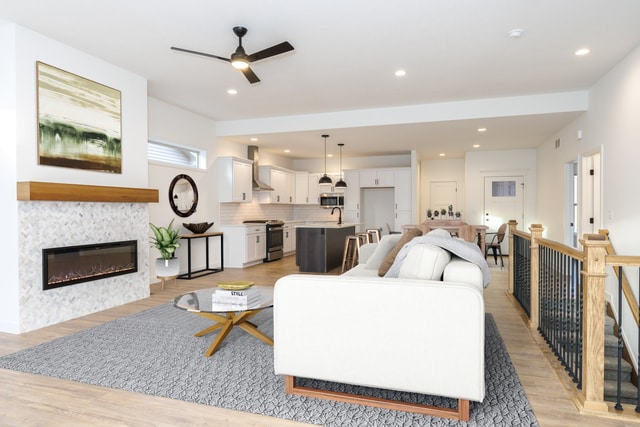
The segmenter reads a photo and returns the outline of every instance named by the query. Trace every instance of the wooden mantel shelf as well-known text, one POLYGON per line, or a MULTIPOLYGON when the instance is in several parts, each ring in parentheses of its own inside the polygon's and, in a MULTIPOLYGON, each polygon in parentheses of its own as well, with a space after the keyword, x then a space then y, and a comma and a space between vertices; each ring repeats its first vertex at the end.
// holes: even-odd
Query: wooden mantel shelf
POLYGON ((155 203, 159 202, 158 189, 152 189, 102 186, 29 181, 27 182, 17 182, 17 200, 22 201, 65 201, 98 202, 141 203, 155 203))

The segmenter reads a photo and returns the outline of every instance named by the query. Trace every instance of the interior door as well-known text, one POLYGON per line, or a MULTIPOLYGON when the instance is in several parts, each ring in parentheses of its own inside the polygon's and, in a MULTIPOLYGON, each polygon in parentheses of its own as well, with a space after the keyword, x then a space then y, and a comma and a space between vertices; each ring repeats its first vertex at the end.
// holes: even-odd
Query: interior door
POLYGON ((447 209, 449 205, 453 205, 455 211, 457 208, 457 181, 432 181, 430 184, 430 199, 429 208, 439 210, 443 208, 447 209))
MULTIPOLYGON (((484 220, 484 225, 489 226, 488 233, 495 233, 502 223, 507 223, 512 219, 518 221, 519 228, 522 227, 524 219, 524 176, 491 176, 485 178, 484 210, 485 214, 484 220)), ((508 239, 506 235, 501 245, 502 254, 508 254, 508 239)), ((488 241, 494 236, 490 235, 486 237, 488 241)))
POLYGON ((580 220, 580 225, 578 232, 580 236, 586 234, 597 233, 602 226, 601 211, 601 163, 600 152, 589 156, 583 157, 581 163, 581 203, 579 204, 580 220))

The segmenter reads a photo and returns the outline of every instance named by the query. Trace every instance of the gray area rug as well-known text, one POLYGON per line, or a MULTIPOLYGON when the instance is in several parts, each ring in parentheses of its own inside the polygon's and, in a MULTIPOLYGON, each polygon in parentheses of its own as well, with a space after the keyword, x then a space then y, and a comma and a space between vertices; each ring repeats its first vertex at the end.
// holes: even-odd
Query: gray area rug
MULTIPOLYGON (((212 324, 207 319, 175 308, 169 303, 0 358, 0 368, 15 370, 119 389, 332 427, 339 426, 538 426, 536 419, 491 315, 486 317, 486 396, 483 403, 471 402, 469 423, 392 410, 388 410, 285 394, 284 378, 273 374, 273 349, 240 329, 234 329, 218 351, 210 359, 203 356, 214 335, 198 338, 192 334, 212 324)), ((359 389, 366 392, 441 406, 453 406, 457 403, 452 399, 386 391, 359 389)), ((251 320, 268 335, 273 336, 272 309, 266 309, 251 320)), ((327 387, 346 390, 349 386, 322 383, 327 387)))

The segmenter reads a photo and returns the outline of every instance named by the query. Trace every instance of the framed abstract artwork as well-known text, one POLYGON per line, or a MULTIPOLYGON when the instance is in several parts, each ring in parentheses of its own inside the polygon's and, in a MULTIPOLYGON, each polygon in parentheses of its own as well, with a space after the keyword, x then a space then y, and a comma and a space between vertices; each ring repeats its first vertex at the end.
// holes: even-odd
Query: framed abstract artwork
POLYGON ((38 130, 38 160, 40 165, 46 165, 91 170, 112 173, 122 173, 121 119, 121 92, 117 90, 41 62, 37 62, 37 108, 38 130))

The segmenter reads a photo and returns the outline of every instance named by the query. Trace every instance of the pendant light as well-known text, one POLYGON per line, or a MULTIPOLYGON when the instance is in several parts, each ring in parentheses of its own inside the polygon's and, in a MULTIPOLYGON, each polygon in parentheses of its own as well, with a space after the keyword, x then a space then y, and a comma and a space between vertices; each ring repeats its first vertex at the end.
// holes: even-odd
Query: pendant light
POLYGON ((319 185, 329 185, 333 184, 331 178, 327 176, 326 169, 326 159, 327 157, 326 148, 327 150, 326 139, 330 136, 325 134, 321 136, 324 138, 324 174, 319 180, 319 185))
POLYGON ((347 183, 343 180, 342 176, 343 172, 342 167, 342 148, 344 145, 344 143, 339 143, 338 145, 340 148, 340 179, 336 182, 335 187, 336 188, 345 188, 347 187, 347 183))

